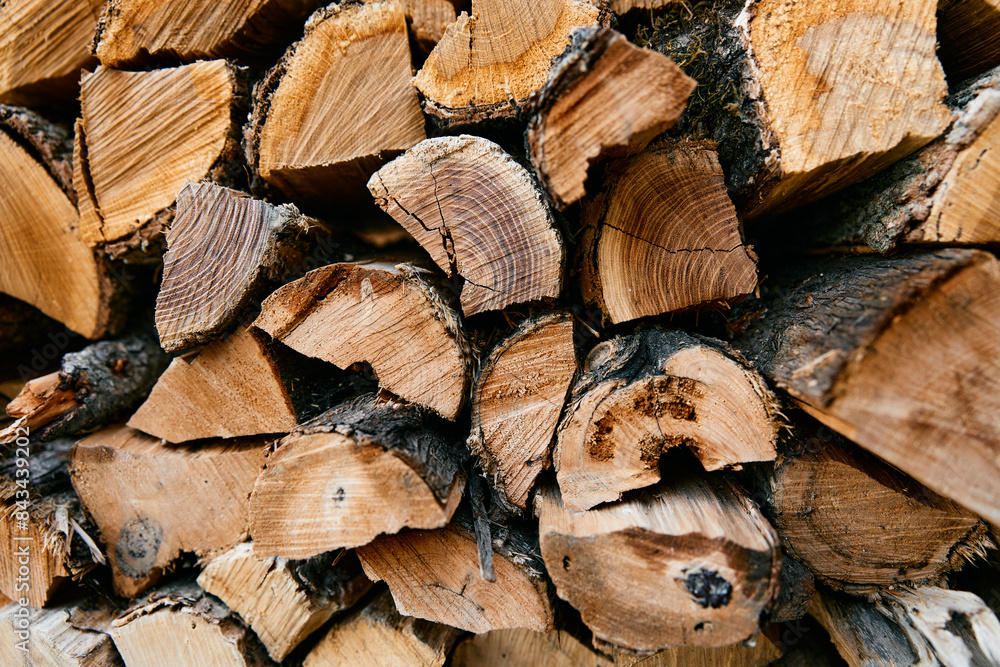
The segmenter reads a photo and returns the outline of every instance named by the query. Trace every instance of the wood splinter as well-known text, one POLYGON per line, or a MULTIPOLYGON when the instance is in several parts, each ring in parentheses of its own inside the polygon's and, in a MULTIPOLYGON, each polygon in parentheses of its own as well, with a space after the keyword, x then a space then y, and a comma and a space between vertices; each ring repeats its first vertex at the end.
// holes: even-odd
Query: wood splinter
POLYGON ((560 296, 565 252, 562 240, 541 193, 530 174, 497 144, 479 137, 463 135, 426 139, 377 172, 367 184, 377 203, 409 232, 447 275, 464 277, 461 297, 462 310, 466 316, 489 310, 498 310, 510 305, 560 296))
POLYGON ((677 331, 650 329, 602 343, 592 350, 571 392, 553 458, 563 502, 570 511, 586 510, 600 503, 616 500, 626 491, 652 485, 660 479, 659 458, 664 451, 681 444, 692 449, 706 470, 737 467, 744 463, 774 460, 779 421, 776 400, 756 373, 737 360, 734 352, 718 341, 677 331))

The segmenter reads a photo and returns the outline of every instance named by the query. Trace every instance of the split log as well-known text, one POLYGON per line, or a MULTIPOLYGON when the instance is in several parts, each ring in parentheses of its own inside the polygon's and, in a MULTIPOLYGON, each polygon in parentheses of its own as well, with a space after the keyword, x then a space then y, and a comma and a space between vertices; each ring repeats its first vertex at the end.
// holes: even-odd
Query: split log
POLYGON ((732 485, 693 474, 679 474, 656 489, 621 502, 578 513, 567 510, 556 487, 543 489, 537 502, 542 555, 558 595, 577 609, 598 640, 642 652, 677 647, 720 647, 755 636, 761 614, 777 596, 781 561, 775 532, 747 496, 732 485))
POLYGON ((550 590, 534 536, 517 529, 501 529, 495 524, 491 525, 494 580, 482 579, 476 537, 473 532, 471 514, 459 511, 447 527, 435 530, 413 531, 378 538, 356 550, 366 574, 374 581, 386 581, 400 613, 445 624, 475 633, 507 628, 525 628, 540 632, 551 630, 554 616, 550 590))
POLYGON ((988 69, 1000 65, 1000 3, 996 0, 938 0, 937 15, 937 35, 939 43, 938 55, 951 86, 967 78, 978 75, 988 69))
POLYGON ((43 0, 15 0, 4 3, 0 11, 0 75, 0 104, 33 105, 72 100, 77 93, 80 70, 93 62, 90 47, 102 0, 87 0, 83 2, 47 2, 43 0))
POLYGON ((472 428, 468 446, 478 457, 484 471, 492 477, 494 489, 500 494, 494 497, 523 511, 536 478, 550 462, 550 448, 567 393, 577 369, 572 316, 566 313, 554 313, 528 319, 512 334, 493 349, 478 376, 472 396, 472 428))
POLYGON ((464 12, 451 24, 414 79, 414 84, 424 96, 424 110, 444 126, 464 125, 488 119, 507 118, 517 115, 531 96, 541 89, 547 78, 551 60, 563 52, 570 41, 570 32, 577 27, 594 25, 598 19, 598 7, 576 0, 472 0, 471 15, 464 12))
POLYGON ((287 433, 297 422, 295 410, 275 363, 259 332, 241 328, 227 338, 214 342, 195 352, 174 359, 156 383, 146 400, 128 421, 128 426, 172 443, 216 437, 229 438, 275 433, 287 433))
POLYGON ((460 298, 466 316, 489 310, 498 310, 512 304, 558 298, 562 287, 563 243, 542 195, 530 174, 497 144, 479 137, 465 135, 425 140, 377 172, 367 184, 377 203, 412 235, 446 274, 465 278, 460 298))
POLYGON ((403 0, 410 33, 419 51, 425 55, 429 54, 444 35, 447 27, 457 19, 456 6, 461 0, 403 0))
POLYGON ((947 667, 996 664, 1000 658, 1000 622, 978 597, 970 593, 931 587, 922 587, 918 589, 886 593, 875 606, 860 599, 828 593, 817 598, 811 612, 829 633, 840 655, 853 667, 909 665, 943 665, 947 667))
POLYGON ((105 5, 94 36, 93 23, 88 39, 94 39, 94 53, 105 66, 121 69, 140 69, 147 66, 227 58, 255 65, 265 65, 279 55, 274 46, 290 42, 308 13, 318 5, 318 0, 258 0, 161 4, 145 0, 113 0, 105 5))
POLYGON ((267 467, 256 481, 250 501, 250 527, 256 555, 304 558, 337 548, 361 547, 381 534, 394 534, 405 527, 429 529, 447 525, 461 500, 466 480, 460 469, 463 456, 440 425, 433 422, 427 409, 396 403, 379 403, 375 395, 369 394, 334 408, 296 429, 268 456, 267 467))
POLYGON ((902 7, 890 0, 867 2, 839 0, 831 4, 799 3, 787 5, 781 0, 754 0, 748 3, 708 3, 689 9, 686 3, 673 10, 675 20, 662 22, 645 43, 678 62, 702 86, 677 129, 718 141, 721 161, 738 208, 751 218, 811 201, 866 178, 937 137, 950 120, 942 100, 947 91, 942 69, 935 55, 936 0, 917 0, 902 7))
POLYGON ((261 314, 253 324, 301 354, 322 359, 345 369, 363 361, 371 366, 381 387, 406 400, 427 406, 447 419, 455 419, 461 409, 469 383, 472 350, 462 330, 459 316, 450 303, 446 286, 438 287, 430 271, 411 264, 395 264, 389 260, 335 264, 319 268, 277 290, 264 301, 261 314))
POLYGON ((756 372, 746 367, 729 347, 718 341, 678 331, 647 329, 627 337, 618 337, 594 347, 573 387, 558 434, 554 463, 563 503, 572 511, 586 510, 602 502, 617 500, 623 492, 655 484, 660 478, 659 460, 662 453, 681 444, 691 448, 706 470, 740 467, 743 463, 774 460, 776 435, 779 425, 776 401, 756 372))
POLYGON ((451 664, 455 667, 505 667, 509 665, 544 665, 548 667, 610 667, 614 664, 611 660, 582 643, 570 633, 556 629, 545 633, 520 628, 495 630, 467 638, 456 647, 451 664))
POLYGON ((79 217, 73 192, 67 132, 25 109, 0 106, 0 179, 7 184, 0 192, 0 217, 4 222, 0 229, 0 291, 28 303, 85 337, 95 339, 119 329, 119 317, 111 303, 117 290, 103 261, 97 258, 78 232, 79 217))
POLYGON ((22 607, 15 601, 0 609, 0 655, 4 656, 4 665, 8 667, 31 667, 35 665, 50 667, 123 667, 123 663, 109 634, 114 610, 108 602, 97 598, 77 599, 46 609, 27 609, 27 617, 17 614, 22 607))
POLYGON ((156 302, 156 326, 163 349, 170 352, 209 342, 231 327, 250 302, 263 296, 269 282, 280 280, 289 270, 292 264, 300 263, 311 231, 319 228, 320 222, 300 214, 293 205, 276 206, 242 193, 210 183, 187 183, 176 196, 176 216, 166 236, 168 249, 164 256, 163 276, 156 302))
POLYGON ((922 583, 939 583, 945 573, 961 568, 966 562, 985 555, 985 550, 991 544, 986 525, 970 512, 863 453, 841 445, 833 437, 799 455, 778 461, 770 481, 774 523, 788 551, 834 588, 857 588, 922 583))
POLYGON ((81 118, 77 119, 74 152, 74 183, 80 208, 80 231, 87 244, 102 247, 109 255, 138 261, 145 255, 162 255, 164 227, 172 220, 176 195, 186 183, 208 179, 232 186, 246 180, 239 147, 239 132, 247 101, 243 72, 221 59, 167 69, 132 73, 101 67, 81 79, 81 118))
POLYGON ((996 335, 1000 316, 1000 263, 990 254, 973 250, 942 250, 893 259, 866 257, 827 258, 788 268, 760 305, 767 310, 736 337, 735 344, 753 362, 756 369, 797 400, 808 413, 938 493, 953 500, 994 523, 1000 523, 1000 404, 1000 343, 996 335))
POLYGON ((246 542, 210 560, 196 580, 202 589, 220 599, 254 631, 273 660, 280 662, 300 643, 338 612, 352 606, 370 588, 371 583, 363 574, 356 557, 352 554, 336 559, 333 553, 324 554, 308 561, 289 561, 283 558, 261 558, 254 555, 252 543, 246 542))
POLYGON ((425 137, 424 121, 415 89, 410 84, 412 69, 402 0, 387 0, 374 2, 333 4, 316 12, 306 24, 305 37, 290 48, 262 82, 255 87, 253 116, 245 131, 249 159, 264 180, 281 190, 286 196, 306 204, 342 206, 345 200, 364 201, 364 183, 384 162, 386 156, 408 149, 425 137))
POLYGON ((361 667, 382 667, 388 665, 431 667, 442 667, 462 631, 455 628, 399 614, 388 591, 382 590, 364 606, 333 625, 305 658, 302 667, 338 667, 342 665, 361 667))
MULTIPOLYGON (((39 442, 62 436, 77 435, 111 422, 128 413, 147 395, 167 365, 168 358, 157 344, 154 336, 140 333, 113 340, 94 343, 79 351, 63 355, 59 371, 31 380, 7 406, 7 413, 17 421, 0 431, 0 444, 12 444, 21 431, 27 431, 32 442, 39 442)), ((69 338, 62 334, 64 345, 69 338)))
MULTIPOLYGON (((772 664, 782 656, 782 652, 765 634, 760 634, 753 640, 752 644, 740 643, 714 648, 690 647, 667 649, 648 657, 639 657, 620 650, 615 652, 615 667, 765 667, 772 664)), ((818 667, 816 664, 808 667, 818 667)))
POLYGON ((697 84, 668 58, 654 51, 634 46, 621 34, 605 27, 574 31, 571 45, 553 68, 536 104, 538 110, 529 123, 526 137, 532 163, 556 205, 564 209, 584 196, 588 172, 603 159, 637 153, 645 148, 649 141, 674 125, 684 110, 688 97, 697 84))
POLYGON ((208 667, 262 667, 275 664, 268 660, 263 647, 253 634, 242 625, 225 605, 203 592, 192 581, 175 581, 137 602, 112 623, 111 635, 117 648, 128 667, 176 667, 180 665, 196 665, 208 667))
POLYGON ((0 471, 0 593, 13 600, 26 599, 31 607, 44 607, 72 580, 79 580, 105 560, 94 540, 97 534, 96 528, 84 515, 79 499, 71 486, 67 466, 73 441, 59 438, 38 449, 21 444, 4 458, 0 471), (27 467, 17 466, 19 460, 28 460, 27 467))
POLYGON ((260 439, 202 443, 195 447, 172 445, 123 426, 114 426, 83 439, 74 446, 71 467, 72 482, 85 508, 98 526, 114 576, 115 589, 119 594, 130 597, 152 586, 182 551, 204 556, 225 550, 245 539, 249 528, 248 498, 258 473, 264 462, 264 441, 260 439))
POLYGON ((633 159, 612 166, 601 193, 583 202, 581 210, 581 288, 585 302, 600 308, 613 323, 706 305, 739 301, 757 289, 756 255, 743 242, 735 209, 726 191, 723 174, 715 150, 702 144, 662 142, 633 159))
POLYGON ((980 244, 1000 242, 1000 206, 994 198, 995 183, 1000 176, 1000 71, 995 68, 945 100, 953 113, 952 123, 941 137, 911 156, 898 162, 876 176, 802 210, 789 213, 779 224, 778 233, 794 239, 795 244, 812 247, 865 245, 882 254, 905 244, 980 244), (811 221, 808 227, 803 226, 802 219, 811 221))

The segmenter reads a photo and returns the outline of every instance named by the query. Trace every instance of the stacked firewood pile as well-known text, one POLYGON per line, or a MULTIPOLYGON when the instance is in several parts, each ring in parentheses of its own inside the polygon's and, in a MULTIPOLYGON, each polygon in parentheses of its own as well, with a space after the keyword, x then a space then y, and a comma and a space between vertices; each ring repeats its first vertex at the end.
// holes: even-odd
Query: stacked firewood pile
POLYGON ((0 5, 0 386, 7 417, 0 424, 0 664, 145 667, 287 665, 1000 665, 1000 578, 995 564, 1000 516, 1000 263, 992 253, 1000 239, 1000 68, 1000 4, 995 0, 471 0, 186 0, 7 0, 0 5))

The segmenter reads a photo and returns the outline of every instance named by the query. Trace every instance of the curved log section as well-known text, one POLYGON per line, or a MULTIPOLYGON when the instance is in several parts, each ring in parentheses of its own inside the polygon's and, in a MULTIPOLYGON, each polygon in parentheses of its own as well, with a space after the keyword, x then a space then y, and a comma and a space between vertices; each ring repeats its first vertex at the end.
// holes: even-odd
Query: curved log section
POLYGON ((256 555, 303 559, 329 550, 362 546, 382 534, 396 533, 406 527, 424 529, 446 526, 462 497, 466 479, 460 468, 462 453, 443 435, 426 410, 419 407, 379 403, 374 395, 367 395, 329 411, 295 430, 280 443, 255 485, 250 502, 251 530, 256 555))
POLYGON ((551 629, 554 619, 550 589, 533 537, 515 530, 495 534, 492 542, 494 575, 493 581, 481 578, 478 549, 470 515, 460 511, 448 526, 437 530, 408 532, 381 537, 356 550, 365 572, 374 581, 386 581, 400 613, 448 625, 478 634, 502 628, 527 628, 540 633, 551 629))
POLYGON ((609 176, 601 193, 582 203, 581 270, 582 293, 587 302, 600 308, 615 323, 715 303, 741 300, 757 288, 756 254, 743 243, 735 209, 726 192, 723 173, 714 150, 698 144, 666 142, 649 149, 631 161, 619 163, 617 176, 609 176))
POLYGON ((639 152, 655 137, 674 125, 683 111, 696 82, 687 76, 668 58, 656 52, 634 46, 622 35, 612 30, 596 28, 576 33, 573 42, 554 67, 537 103, 538 109, 527 129, 527 139, 531 161, 557 206, 564 208, 583 197, 589 170, 604 159, 639 152))
POLYGON ((601 343, 591 352, 571 392, 553 458, 563 502, 570 511, 586 510, 600 503, 617 500, 623 492, 655 484, 660 478, 659 458, 664 451, 679 445, 690 447, 707 470, 739 466, 743 463, 773 460, 779 423, 776 401, 757 374, 742 364, 722 343, 683 332, 653 329, 601 343))
POLYGON ((468 444, 494 482, 494 488, 501 493, 508 503, 522 510, 526 509, 529 494, 536 478, 550 462, 550 448, 567 393, 577 369, 572 316, 566 313, 556 313, 527 320, 510 336, 494 348, 479 374, 474 387, 472 402, 472 429, 468 444))
POLYGON ((258 65, 270 64, 277 55, 275 48, 278 44, 291 42, 307 14, 319 5, 318 0, 223 0, 218 2, 176 3, 158 3, 151 0, 113 0, 105 5, 95 35, 91 32, 95 54, 103 65, 120 69, 137 69, 145 66, 228 58, 258 65))
POLYGON ((210 183, 189 183, 177 194, 175 218, 166 236, 168 249, 164 256, 163 276, 156 302, 156 325, 162 349, 171 352, 211 341, 233 324, 240 313, 252 300, 260 296, 268 281, 278 279, 290 263, 301 256, 306 234, 319 223, 300 214, 293 205, 275 206, 242 193, 210 183))
POLYGON ((377 172, 367 184, 376 201, 424 247, 438 266, 450 276, 461 275, 465 280, 460 297, 464 314, 470 315, 489 310, 498 310, 512 304, 558 297, 562 289, 563 242, 540 192, 529 173, 495 143, 479 137, 466 135, 425 140, 377 172))
POLYGON ((540 542, 545 565, 559 596, 576 608, 597 639, 642 652, 681 646, 720 647, 752 637, 758 632, 760 615, 777 596, 781 557, 775 532, 749 498, 727 483, 712 482, 706 477, 679 474, 656 489, 625 501, 582 512, 568 511, 555 487, 543 489, 538 500, 540 542))
POLYGON ((574 28, 593 25, 597 22, 599 10, 593 5, 577 0, 473 0, 470 14, 464 12, 448 28, 414 79, 414 84, 423 96, 425 111, 445 125, 463 125, 489 119, 514 116, 545 83, 552 59, 562 53, 570 42, 569 34, 574 28))
POLYGON ((1000 379, 1000 261, 983 251, 949 249, 891 259, 874 257, 839 257, 794 264, 774 276, 773 291, 764 295, 762 317, 751 321, 733 342, 762 374, 796 399, 812 416, 940 494, 951 499, 996 524, 1000 521, 1000 379))
POLYGON ((325 360, 345 369, 356 363, 366 362, 371 365, 382 387, 406 400, 426 406, 448 419, 455 419, 463 404, 469 383, 472 350, 461 328, 459 317, 447 300, 445 291, 433 286, 431 272, 413 265, 374 261, 370 262, 336 264, 318 269, 276 291, 264 301, 262 313, 253 324, 300 353, 325 360))
POLYGON ((250 160, 262 177, 292 199, 307 204, 342 205, 345 200, 365 200, 364 185, 370 175, 385 162, 385 157, 406 150, 425 137, 424 122, 416 92, 410 84, 412 71, 403 5, 399 0, 333 4, 316 12, 307 23, 304 38, 292 46, 256 89, 253 116, 245 131, 250 160))
POLYGON ((0 106, 0 176, 5 184, 0 194, 0 291, 35 306, 45 314, 85 337, 97 339, 118 326, 112 321, 111 303, 115 290, 105 266, 83 240, 78 229, 80 221, 71 187, 66 132, 26 109, 0 106))
POLYGON ((226 438, 288 432, 297 422, 295 410, 270 352, 258 337, 261 333, 241 328, 224 340, 217 341, 191 354, 175 358, 153 387, 148 397, 127 422, 130 427, 172 443, 209 438, 226 438))
POLYGON ((843 589, 939 582, 943 575, 984 554, 989 542, 986 525, 970 512, 860 451, 855 453, 832 438, 801 454, 779 462, 770 480, 775 523, 787 550, 833 587, 843 589))
POLYGON ((240 79, 242 73, 225 61, 215 60, 162 70, 127 72, 101 67, 81 79, 81 118, 77 120, 74 153, 74 183, 80 207, 80 233, 91 246, 103 246, 110 255, 153 254, 162 246, 163 226, 171 220, 176 196, 186 183, 210 179, 229 183, 245 179, 238 143, 240 122, 246 100, 240 79))
POLYGON ((99 528, 106 555, 112 568, 115 591, 129 598, 154 585, 183 551, 203 556, 228 549, 246 538, 249 527, 248 499, 256 478, 265 461, 266 440, 262 438, 201 443, 195 446, 173 445, 123 426, 114 426, 98 432, 78 442, 73 448, 71 468, 72 481, 82 503, 99 528))

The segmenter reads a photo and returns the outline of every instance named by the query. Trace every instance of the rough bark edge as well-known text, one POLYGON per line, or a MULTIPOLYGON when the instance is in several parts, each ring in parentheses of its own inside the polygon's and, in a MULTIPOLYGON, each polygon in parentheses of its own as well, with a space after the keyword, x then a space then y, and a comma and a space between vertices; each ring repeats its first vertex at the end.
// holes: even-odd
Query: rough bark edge
POLYGON ((713 0, 709 3, 696 3, 690 9, 684 4, 668 8, 654 19, 650 28, 641 27, 635 41, 637 45, 655 50, 671 58, 686 74, 699 82, 684 113, 670 132, 670 136, 713 140, 719 144, 719 159, 724 169, 726 185, 738 210, 751 210, 763 200, 781 177, 780 148, 768 122, 767 102, 759 85, 759 70, 750 40, 750 24, 756 13, 757 0, 713 0))
POLYGON ((0 103, 0 128, 17 144, 46 169, 49 174, 76 208, 77 200, 72 178, 73 134, 67 128, 49 121, 30 109, 0 103))
MULTIPOLYGON (((976 264, 993 261, 993 255, 977 250, 946 249, 907 255, 896 259, 867 256, 836 256, 797 262, 777 275, 771 288, 763 292, 761 300, 746 304, 748 312, 735 314, 743 321, 731 342, 759 373, 768 376, 774 384, 798 398, 806 398, 822 409, 831 403, 834 385, 858 366, 868 348, 894 319, 918 305, 922 299, 961 271, 976 264), (891 297, 870 306, 877 309, 876 316, 838 337, 814 335, 809 342, 824 352, 836 350, 843 352, 839 359, 813 366, 806 372, 792 373, 799 365, 781 371, 789 352, 783 342, 789 324, 807 317, 830 316, 829 310, 847 294, 857 296, 873 289, 876 284, 882 295, 891 297)), ((854 308, 865 309, 869 304, 860 301, 854 308)), ((795 346, 795 352, 802 352, 801 344, 795 346)))
POLYGON ((380 400, 377 394, 366 394, 332 408, 312 420, 293 429, 290 436, 324 433, 335 433, 351 439, 360 446, 376 446, 401 459, 419 475, 440 503, 445 504, 455 483, 465 479, 461 471, 465 456, 449 433, 449 428, 432 417, 433 410, 418 405, 380 400))

